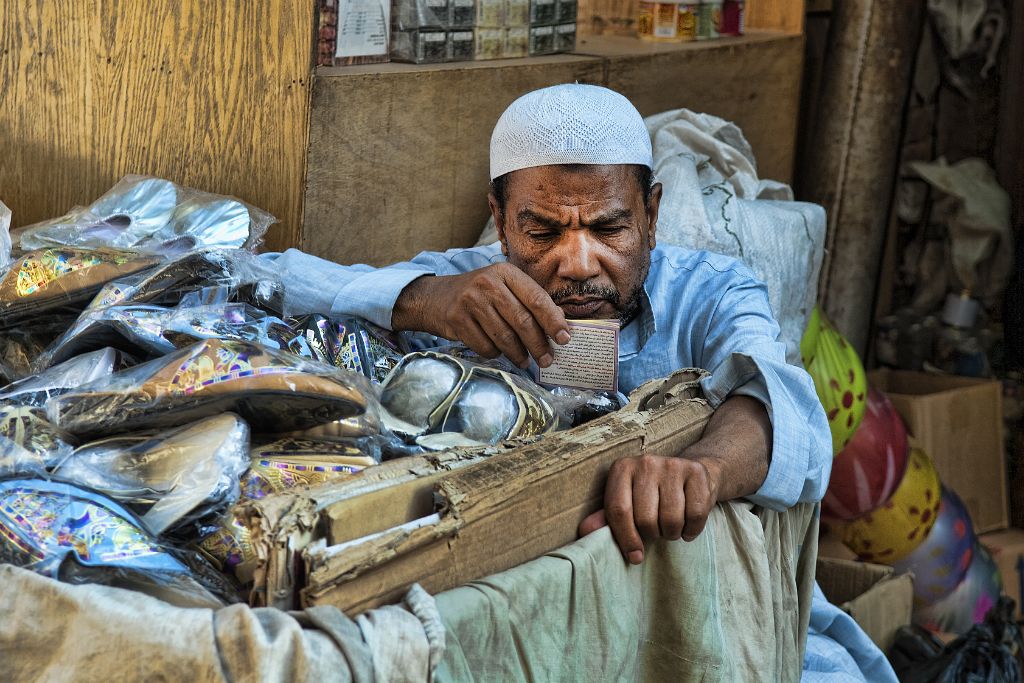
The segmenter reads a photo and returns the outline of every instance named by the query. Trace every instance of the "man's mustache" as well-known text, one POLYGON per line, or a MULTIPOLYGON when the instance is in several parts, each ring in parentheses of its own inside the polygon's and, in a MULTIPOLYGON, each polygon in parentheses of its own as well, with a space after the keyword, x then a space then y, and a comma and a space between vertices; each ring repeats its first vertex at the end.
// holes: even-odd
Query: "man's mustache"
POLYGON ((594 284, 582 282, 575 282, 549 293, 554 303, 560 305, 566 300, 572 298, 597 298, 606 300, 614 306, 618 306, 620 300, 620 296, 618 291, 612 287, 600 286, 594 284))

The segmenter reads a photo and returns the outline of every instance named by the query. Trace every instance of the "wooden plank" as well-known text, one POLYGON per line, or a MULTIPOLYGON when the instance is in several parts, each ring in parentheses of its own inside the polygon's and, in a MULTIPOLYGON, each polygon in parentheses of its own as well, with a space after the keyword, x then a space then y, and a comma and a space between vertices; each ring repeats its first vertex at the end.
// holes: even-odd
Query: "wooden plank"
POLYGON ((745 19, 746 27, 750 29, 764 29, 782 31, 794 34, 802 33, 804 24, 805 4, 803 0, 747 0, 745 7, 745 19))
POLYGON ((487 220, 488 158, 491 129, 503 110, 517 97, 536 88, 572 81, 602 83, 604 69, 600 59, 571 56, 538 61, 505 60, 459 67, 377 71, 336 69, 320 71, 314 79, 303 247, 308 252, 345 263, 362 262, 379 265, 410 257, 424 249, 443 249, 472 245, 487 220))
MULTIPOLYGON (((310 568, 302 605, 332 604, 351 615, 397 599, 413 581, 419 582, 432 594, 510 568, 575 541, 579 521, 600 506, 608 468, 616 460, 631 454, 676 455, 700 437, 712 411, 703 400, 692 400, 698 378, 689 371, 679 371, 665 383, 651 382, 634 392, 632 407, 567 432, 560 432, 454 472, 441 474, 437 488, 442 501, 440 522, 411 531, 394 532, 347 548, 310 568), (652 397, 670 387, 679 392, 675 401, 658 407, 652 397), (530 529, 530 534, 508 534, 512 528, 530 529)), ((355 500, 340 501, 330 515, 334 523, 381 509, 354 505, 355 500)), ((386 506, 409 509, 409 501, 401 499, 419 491, 414 486, 380 492, 394 497, 386 506)))
POLYGON ((608 86, 630 98, 644 116, 682 107, 719 116, 740 126, 754 150, 761 177, 790 182, 793 171, 803 58, 803 37, 778 33, 759 33, 736 39, 693 44, 653 44, 634 39, 612 36, 597 36, 579 40, 578 52, 608 57, 608 86))
POLYGON ((98 2, 56 3, 41 0, 9 0, 0 11, 0 138, 5 145, 0 173, 0 195, 13 211, 15 225, 24 225, 61 214, 73 205, 89 203, 126 173, 153 174, 206 190, 235 195, 267 210, 280 219, 269 235, 269 245, 278 248, 298 242, 308 123, 309 78, 313 51, 313 3, 233 2, 229 0, 153 0, 143 3, 98 2))

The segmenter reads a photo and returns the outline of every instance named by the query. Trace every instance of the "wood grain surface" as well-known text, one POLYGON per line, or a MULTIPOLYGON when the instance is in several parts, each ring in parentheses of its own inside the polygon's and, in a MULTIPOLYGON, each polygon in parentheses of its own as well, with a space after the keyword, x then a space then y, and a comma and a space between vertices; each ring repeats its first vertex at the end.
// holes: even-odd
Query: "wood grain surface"
POLYGON ((13 209, 15 225, 25 225, 64 213, 72 205, 89 203, 127 173, 153 174, 202 189, 237 196, 273 213, 280 220, 267 237, 271 248, 297 242, 302 210, 302 188, 308 130, 308 101, 314 37, 313 2, 243 2, 239 0, 180 0, 57 2, 42 0, 5 0, 0 8, 0 198, 13 209))
POLYGON ((413 69, 382 73, 348 72, 342 68, 328 70, 314 80, 303 248, 308 252, 344 263, 386 264, 413 256, 420 251, 472 246, 487 219, 488 162, 490 133, 500 114, 516 97, 540 87, 574 81, 600 83, 604 77, 602 60, 565 55, 536 62, 491 62, 487 67, 413 69))

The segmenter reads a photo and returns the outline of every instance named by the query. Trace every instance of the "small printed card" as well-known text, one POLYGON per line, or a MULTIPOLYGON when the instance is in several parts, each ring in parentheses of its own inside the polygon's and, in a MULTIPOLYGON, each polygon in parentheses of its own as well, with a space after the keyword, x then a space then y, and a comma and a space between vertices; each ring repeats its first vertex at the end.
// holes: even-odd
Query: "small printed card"
POLYGON ((597 390, 617 391, 618 371, 619 320, 569 320, 569 329, 571 340, 564 346, 553 345, 554 362, 547 368, 538 368, 538 382, 545 385, 597 390))

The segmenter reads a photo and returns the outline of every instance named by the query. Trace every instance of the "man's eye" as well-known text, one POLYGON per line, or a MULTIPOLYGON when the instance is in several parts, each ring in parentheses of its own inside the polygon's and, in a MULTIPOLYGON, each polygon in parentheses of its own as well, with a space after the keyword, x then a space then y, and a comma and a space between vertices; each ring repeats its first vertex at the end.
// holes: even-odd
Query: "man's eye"
POLYGON ((527 233, 531 239, 544 241, 552 239, 557 236, 557 233, 553 231, 532 231, 527 233))

